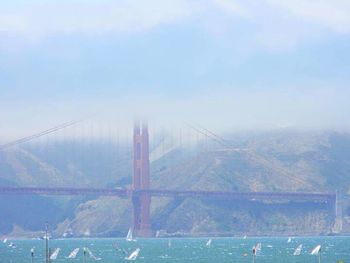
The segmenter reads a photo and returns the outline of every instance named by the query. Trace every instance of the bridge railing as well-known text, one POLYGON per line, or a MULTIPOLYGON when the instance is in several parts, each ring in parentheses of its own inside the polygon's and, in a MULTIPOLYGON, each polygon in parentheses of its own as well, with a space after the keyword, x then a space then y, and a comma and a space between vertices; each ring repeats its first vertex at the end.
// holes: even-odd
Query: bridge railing
POLYGON ((129 192, 125 189, 99 188, 83 188, 61 187, 0 187, 0 194, 27 194, 50 195, 97 195, 112 196, 127 197, 129 192))
POLYGON ((274 201, 284 200, 297 201, 330 202, 334 202, 336 199, 336 194, 334 193, 286 192, 236 192, 214 191, 206 191, 162 190, 158 189, 138 190, 115 188, 83 188, 61 187, 18 187, 0 186, 0 194, 27 194, 50 195, 91 195, 108 196, 129 197, 140 194, 146 193, 152 196, 169 197, 184 197, 217 198, 225 198, 241 200, 274 201))
POLYGON ((220 198, 239 199, 244 200, 267 200, 281 200, 302 201, 325 202, 334 202, 336 199, 336 193, 319 193, 297 192, 236 192, 214 191, 194 191, 172 190, 163 190, 151 189, 149 190, 141 190, 138 192, 144 192, 148 193, 152 196, 180 197, 197 197, 206 198, 204 197, 213 198, 213 197, 220 198))

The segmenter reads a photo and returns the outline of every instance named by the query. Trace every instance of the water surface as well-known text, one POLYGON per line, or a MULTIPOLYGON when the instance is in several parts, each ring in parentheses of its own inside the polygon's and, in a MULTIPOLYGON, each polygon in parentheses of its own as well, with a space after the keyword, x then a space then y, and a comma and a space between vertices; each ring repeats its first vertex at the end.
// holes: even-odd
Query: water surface
MULTIPOLYGON (((309 263, 318 262, 318 256, 309 255, 312 248, 319 244, 322 244, 321 261, 329 263, 339 260, 350 263, 350 237, 311 237, 303 238, 299 237, 293 238, 291 242, 287 242, 287 238, 273 238, 249 237, 245 239, 241 238, 212 238, 211 246, 207 248, 206 244, 209 238, 172 238, 169 245, 169 239, 140 239, 135 242, 127 242, 123 239, 60 239, 50 240, 50 247, 53 249, 59 247, 61 250, 57 258, 54 262, 83 262, 83 254, 81 249, 76 259, 68 259, 66 258, 73 249, 86 247, 102 260, 97 261, 87 256, 85 262, 99 262, 103 263, 124 262, 131 262, 125 260, 126 254, 132 253, 136 248, 140 248, 140 254, 135 262, 152 263, 180 262, 203 263, 213 262, 218 263, 232 262, 243 263, 253 261, 251 251, 253 246, 258 243, 261 243, 262 247, 256 258, 256 262, 267 263, 279 262, 288 263, 309 263), (303 244, 303 249, 300 256, 293 256, 294 249, 300 244, 303 244)), ((31 262, 31 248, 35 246, 35 253, 34 262, 44 262, 45 241, 41 240, 8 240, 6 244, 2 242, 0 244, 0 263, 26 263, 31 262), (15 244, 16 248, 9 247, 10 241, 15 244)))

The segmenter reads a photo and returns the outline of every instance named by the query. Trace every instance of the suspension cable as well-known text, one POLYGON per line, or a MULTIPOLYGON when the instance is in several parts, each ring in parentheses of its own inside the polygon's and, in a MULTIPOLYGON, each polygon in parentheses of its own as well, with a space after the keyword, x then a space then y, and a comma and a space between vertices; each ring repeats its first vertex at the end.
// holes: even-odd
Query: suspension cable
POLYGON ((38 138, 43 136, 63 129, 74 125, 82 121, 83 120, 79 120, 75 121, 72 121, 64 123, 61 124, 51 128, 35 134, 21 138, 11 142, 6 143, 2 145, 0 145, 0 150, 1 150, 27 142, 38 138))

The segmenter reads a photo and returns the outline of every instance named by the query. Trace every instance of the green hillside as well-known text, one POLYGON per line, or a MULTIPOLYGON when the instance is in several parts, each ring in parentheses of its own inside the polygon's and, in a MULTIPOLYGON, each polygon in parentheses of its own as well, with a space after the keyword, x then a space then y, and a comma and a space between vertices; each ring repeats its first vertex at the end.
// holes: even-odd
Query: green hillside
MULTIPOLYGON (((251 191, 324 191, 348 193, 350 189, 350 135, 330 132, 307 132, 279 131, 244 135, 227 135, 228 141, 231 137, 232 148, 214 147, 200 147, 188 149, 180 146, 155 157, 151 165, 151 188, 194 190, 251 191)), ((310 203, 283 203, 235 202, 227 200, 152 198, 152 227, 154 231, 160 230, 170 233, 180 232, 190 235, 260 235, 277 234, 281 235, 326 234, 330 232, 333 222, 327 207, 310 203)), ((131 182, 131 150, 128 144, 117 144, 106 141, 66 141, 26 145, 20 148, 13 148, 0 152, 0 185, 98 187, 129 187, 131 182)), ((123 236, 131 224, 131 204, 129 200, 109 197, 50 197, 29 196, 25 197, 3 196, 0 202, 0 211, 8 216, 0 223, 0 234, 9 235, 19 233, 32 233, 41 229, 46 219, 53 226, 56 235, 60 236, 66 233, 71 233, 75 236, 123 236)), ((350 209, 344 207, 344 223, 350 218, 350 209)))

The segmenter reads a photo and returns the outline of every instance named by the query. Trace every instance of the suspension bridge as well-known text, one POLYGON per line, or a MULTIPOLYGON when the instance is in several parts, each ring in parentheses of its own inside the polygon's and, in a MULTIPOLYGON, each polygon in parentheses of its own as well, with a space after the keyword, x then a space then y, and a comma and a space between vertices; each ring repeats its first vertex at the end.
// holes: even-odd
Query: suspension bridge
MULTIPOLYGON (((151 189, 149 142, 149 134, 147 124, 138 122, 134 125, 133 134, 133 169, 132 184, 131 188, 90 188, 54 187, 22 187, 0 186, 0 195, 20 195, 24 194, 47 195, 85 195, 108 196, 116 196, 122 198, 128 198, 132 200, 133 210, 133 218, 132 227, 136 235, 142 237, 148 237, 152 236, 150 212, 152 197, 172 197, 222 199, 227 199, 233 202, 242 200, 253 201, 275 201, 306 202, 323 203, 330 207, 334 212, 334 217, 336 222, 338 212, 337 203, 337 195, 334 193, 310 192, 249 192, 184 190, 162 189, 151 189)), ((55 127, 35 135, 26 137, 16 141, 0 146, 0 150, 21 143, 29 141, 42 136, 76 124, 76 122, 70 122, 55 127)), ((236 149, 225 140, 206 129, 200 129, 193 127, 200 133, 204 134, 221 145, 236 151, 243 151, 236 149)), ((287 178, 296 180, 302 183, 305 183, 301 178, 296 179, 287 171, 281 169, 279 172, 287 178)), ((248 153, 258 162, 268 162, 255 154, 250 152, 248 153)))

